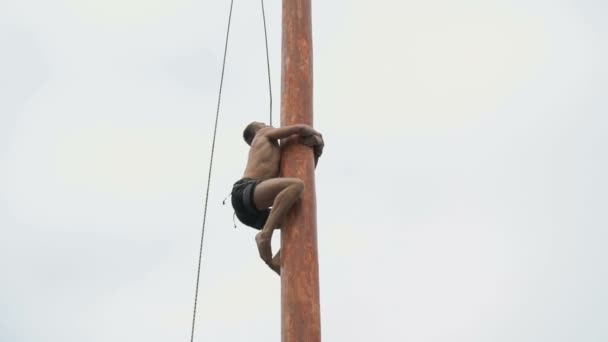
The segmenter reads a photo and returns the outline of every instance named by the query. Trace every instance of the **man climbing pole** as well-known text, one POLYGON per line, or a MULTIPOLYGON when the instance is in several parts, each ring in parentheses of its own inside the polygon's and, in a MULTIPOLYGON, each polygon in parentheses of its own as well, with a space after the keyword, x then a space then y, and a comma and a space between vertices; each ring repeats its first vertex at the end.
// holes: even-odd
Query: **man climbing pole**
POLYGON ((291 178, 279 177, 280 167, 281 147, 278 140, 295 136, 299 142, 313 149, 315 166, 323 151, 324 143, 321 134, 308 125, 300 124, 276 128, 260 122, 252 122, 244 129, 243 138, 250 147, 247 164, 242 178, 234 184, 232 192, 232 204, 237 216, 242 223, 253 228, 260 230, 256 235, 256 242, 260 256, 271 269, 280 275, 280 250, 272 257, 271 241, 273 230, 280 227, 289 210, 300 197, 304 189, 304 182, 297 178, 291 178))

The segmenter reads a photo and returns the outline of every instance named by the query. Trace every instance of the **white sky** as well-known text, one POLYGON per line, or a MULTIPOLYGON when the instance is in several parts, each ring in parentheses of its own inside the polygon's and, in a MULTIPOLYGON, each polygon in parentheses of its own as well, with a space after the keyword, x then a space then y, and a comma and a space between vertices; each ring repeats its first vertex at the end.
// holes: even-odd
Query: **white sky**
MULTIPOLYGON (((607 2, 598 0, 498 0, 366 1, 314 1, 315 67, 315 126, 325 135, 326 151, 317 171, 318 216, 323 340, 327 341, 522 342, 608 341, 607 195, 608 143, 607 2)), ((155 0, 0 0, 0 341, 21 342, 126 341, 188 341, 204 192, 229 1, 155 0)), ((258 1, 236 1, 206 232, 197 334, 197 341, 278 341, 280 337, 279 279, 258 260, 251 228, 232 229, 232 209, 220 204, 245 166, 246 146, 239 137, 246 122, 267 119, 267 95, 262 25, 258 1)), ((280 94, 280 1, 266 1, 275 94, 280 94)), ((278 115, 279 97, 275 96, 275 119, 278 115)))

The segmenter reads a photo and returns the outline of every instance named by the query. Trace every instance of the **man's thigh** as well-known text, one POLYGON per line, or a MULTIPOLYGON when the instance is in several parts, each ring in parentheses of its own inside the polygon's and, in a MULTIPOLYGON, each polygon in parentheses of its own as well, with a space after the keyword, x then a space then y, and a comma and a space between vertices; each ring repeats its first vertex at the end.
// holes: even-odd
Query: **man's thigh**
POLYGON ((272 206, 275 198, 282 191, 289 186, 297 183, 301 183, 301 180, 297 178, 272 178, 274 179, 269 179, 262 182, 257 185, 254 192, 254 204, 258 210, 263 210, 268 208, 272 206))

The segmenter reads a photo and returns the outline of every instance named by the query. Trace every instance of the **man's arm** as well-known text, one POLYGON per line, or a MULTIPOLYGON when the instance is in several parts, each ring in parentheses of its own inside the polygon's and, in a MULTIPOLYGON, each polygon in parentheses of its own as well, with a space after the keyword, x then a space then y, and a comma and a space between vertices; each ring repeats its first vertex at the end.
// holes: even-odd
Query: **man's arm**
POLYGON ((318 134, 318 132, 308 125, 302 124, 293 125, 277 128, 272 128, 263 133, 268 138, 276 140, 286 138, 294 134, 303 137, 318 134))

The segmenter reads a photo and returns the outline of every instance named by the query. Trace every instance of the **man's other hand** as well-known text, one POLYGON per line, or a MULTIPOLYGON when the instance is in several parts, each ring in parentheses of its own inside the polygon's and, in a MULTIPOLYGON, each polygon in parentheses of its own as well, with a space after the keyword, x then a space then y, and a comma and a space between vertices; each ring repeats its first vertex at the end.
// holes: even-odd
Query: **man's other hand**
POLYGON ((300 142, 305 145, 311 147, 319 146, 323 146, 324 144, 321 134, 312 134, 314 135, 309 135, 304 137, 300 137, 300 142))
POLYGON ((315 161, 315 165, 316 165, 320 156, 322 155, 324 146, 324 142, 321 134, 320 133, 316 133, 316 134, 300 137, 300 142, 305 145, 313 148, 314 155, 315 161))

